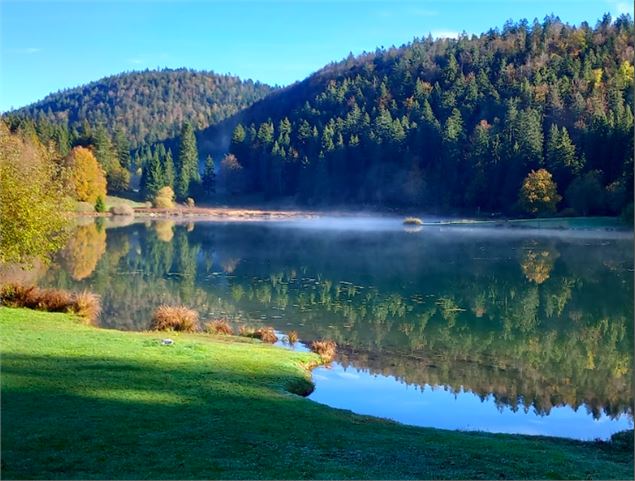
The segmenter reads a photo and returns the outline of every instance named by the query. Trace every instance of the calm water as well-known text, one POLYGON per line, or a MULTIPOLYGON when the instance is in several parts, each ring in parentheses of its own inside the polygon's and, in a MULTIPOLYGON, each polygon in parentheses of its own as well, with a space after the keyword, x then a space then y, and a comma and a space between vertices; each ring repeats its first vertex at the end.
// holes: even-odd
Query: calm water
POLYGON ((587 439, 608 437, 613 433, 633 426, 633 235, 615 232, 568 232, 428 227, 416 232, 406 231, 397 219, 341 218, 261 223, 178 223, 159 221, 116 227, 91 223, 81 226, 52 267, 34 274, 42 284, 70 288, 88 288, 103 295, 103 326, 129 330, 146 329, 152 309, 163 302, 183 303, 198 309, 204 319, 226 317, 237 325, 271 325, 279 331, 296 330, 304 341, 320 338, 335 339, 340 347, 337 363, 314 371, 316 390, 310 397, 321 403, 422 426, 551 435, 587 439))

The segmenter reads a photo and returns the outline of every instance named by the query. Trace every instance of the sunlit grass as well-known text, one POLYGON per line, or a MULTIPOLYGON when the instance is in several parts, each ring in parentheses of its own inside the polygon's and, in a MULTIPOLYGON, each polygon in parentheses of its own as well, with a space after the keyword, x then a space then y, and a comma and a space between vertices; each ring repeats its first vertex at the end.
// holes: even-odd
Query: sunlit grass
POLYGON ((361 478, 372 479, 439 478, 530 478, 631 478, 633 467, 632 444, 587 443, 553 438, 468 433, 411 427, 325 407, 292 393, 306 393, 311 387, 305 365, 317 362, 318 356, 274 347, 253 339, 172 332, 173 346, 162 346, 163 333, 151 332, 138 333, 99 329, 83 324, 71 315, 0 307, 2 407, 2 478, 201 479, 288 479, 361 478))

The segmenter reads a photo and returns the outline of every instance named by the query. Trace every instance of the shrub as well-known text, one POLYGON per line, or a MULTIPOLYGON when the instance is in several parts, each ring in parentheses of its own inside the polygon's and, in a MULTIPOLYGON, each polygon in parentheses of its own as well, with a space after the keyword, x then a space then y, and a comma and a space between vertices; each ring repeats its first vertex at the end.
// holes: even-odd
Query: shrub
POLYGON ((322 359, 325 363, 331 362, 335 358, 337 345, 334 341, 330 340, 316 340, 311 343, 310 348, 314 352, 318 354, 322 359))
POLYGON ((9 307, 22 307, 34 309, 37 306, 39 297, 39 289, 33 285, 24 285, 16 283, 8 283, 10 284, 5 284, 0 287, 0 304, 9 307))
POLYGON ((70 292, 59 289, 40 289, 36 309, 51 312, 72 312, 73 302, 73 296, 70 292))
POLYGON ((192 332, 196 330, 198 326, 198 313, 184 306, 175 306, 163 305, 155 309, 150 325, 150 329, 159 331, 170 330, 188 332, 192 332))
POLYGON ((403 224, 406 225, 412 225, 419 226, 423 225, 423 221, 419 218, 413 217, 408 217, 404 219, 403 224))
POLYGON ((0 287, 0 305, 33 309, 51 312, 65 312, 75 314, 92 323, 97 319, 101 311, 100 301, 99 296, 84 290, 80 293, 73 293, 59 289, 41 289, 31 285, 11 284, 6 284, 0 287))
POLYGON ((186 203, 187 207, 191 208, 195 207, 195 202, 193 198, 189 197, 186 199, 186 203))
POLYGON ((205 328, 206 332, 214 334, 227 335, 233 335, 233 329, 227 321, 220 319, 222 320, 216 320, 206 323, 205 328))
POLYGON ((250 327, 244 326, 240 326, 239 331, 239 336, 246 337, 254 337, 253 334, 254 336, 255 329, 250 327))
POLYGON ((153 201, 154 207, 159 208, 163 208, 170 209, 174 208, 174 200, 175 196, 174 192, 171 187, 166 186, 160 189, 157 193, 153 201))
POLYGON ((252 337, 259 339, 263 342, 268 343, 274 343, 278 341, 278 338, 273 328, 269 327, 257 328, 252 337))
POLYGON ((134 215, 134 210, 131 206, 124 204, 120 205, 111 207, 110 212, 111 214, 115 215, 130 216, 134 215))
POLYGON ((295 344, 298 340, 299 339, 298 334, 295 330, 291 330, 293 331, 289 331, 289 332, 287 335, 288 342, 291 344, 295 344))
POLYGON ((73 312, 78 315, 90 323, 95 323, 101 312, 100 296, 85 290, 84 291, 74 294, 73 299, 73 312))
POLYGON ((98 196, 96 201, 95 204, 95 211, 101 213, 105 212, 106 210, 106 206, 102 196, 98 196))
POLYGON ((278 341, 278 338, 273 328, 269 327, 266 327, 255 329, 247 327, 241 326, 239 330, 239 335, 245 337, 249 337, 259 339, 264 342, 269 343, 274 343, 278 341))

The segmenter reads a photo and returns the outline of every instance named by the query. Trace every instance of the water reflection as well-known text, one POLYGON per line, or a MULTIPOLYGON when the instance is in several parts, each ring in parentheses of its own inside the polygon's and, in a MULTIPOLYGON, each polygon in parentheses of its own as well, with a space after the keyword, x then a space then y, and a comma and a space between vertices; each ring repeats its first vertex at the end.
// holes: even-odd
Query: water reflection
POLYGON ((106 232, 103 226, 99 226, 96 222, 90 222, 89 224, 79 225, 63 250, 61 256, 64 267, 74 281, 78 281, 82 280, 90 276, 94 271, 98 262, 106 251, 106 232))
MULTIPOLYGON (((380 230, 305 229, 296 223, 230 224, 155 222, 103 229, 93 224, 82 227, 43 278, 46 284, 71 288, 87 287, 101 294, 104 306, 103 326, 125 329, 146 329, 151 310, 162 302, 185 303, 199 310, 204 320, 223 316, 238 324, 270 324, 280 331, 297 330, 301 339, 332 338, 342 346, 338 366, 416 386, 442 386, 447 392, 468 394, 494 406, 533 414, 514 419, 509 425, 545 426, 541 432, 576 437, 563 426, 552 424, 564 407, 584 414, 589 420, 620 419, 606 423, 584 423, 592 438, 620 428, 632 416, 633 264, 632 237, 609 233, 565 236, 526 233, 499 235, 499 231, 430 228, 411 234, 383 219, 380 230)), ((470 407, 430 397, 427 391, 417 394, 438 408, 469 416, 470 407)), ((480 429, 500 429, 486 415, 479 424, 480 429)), ((384 402, 384 413, 400 408, 396 400, 384 402)), ((444 427, 431 416, 428 425, 444 427)), ((344 397, 352 401, 354 392, 344 397)))

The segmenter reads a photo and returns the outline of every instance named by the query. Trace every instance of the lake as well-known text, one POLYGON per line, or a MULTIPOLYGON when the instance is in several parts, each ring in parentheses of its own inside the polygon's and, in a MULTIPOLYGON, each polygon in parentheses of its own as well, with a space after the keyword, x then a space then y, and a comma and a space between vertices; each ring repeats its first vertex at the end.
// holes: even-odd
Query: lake
POLYGON ((367 216, 238 223, 151 221, 115 227, 110 220, 84 221, 52 265, 30 273, 39 284, 74 289, 87 288, 102 295, 102 326, 126 330, 146 330, 153 309, 161 303, 182 303, 199 310, 202 319, 226 318, 236 325, 269 325, 283 333, 295 329, 303 342, 324 338, 336 340, 340 349, 335 363, 314 370, 315 390, 310 397, 317 402, 415 425, 454 429, 551 435, 582 439, 608 438, 614 432, 633 427, 633 233, 604 231, 567 231, 427 226, 421 229, 405 229, 398 218, 367 216))

